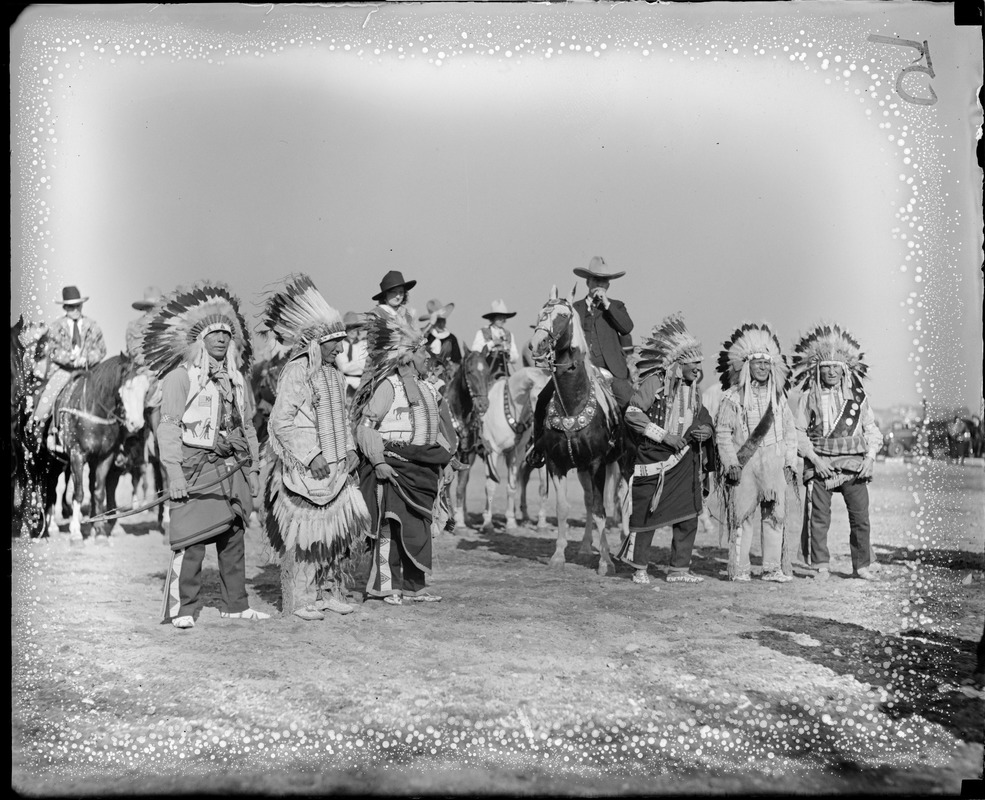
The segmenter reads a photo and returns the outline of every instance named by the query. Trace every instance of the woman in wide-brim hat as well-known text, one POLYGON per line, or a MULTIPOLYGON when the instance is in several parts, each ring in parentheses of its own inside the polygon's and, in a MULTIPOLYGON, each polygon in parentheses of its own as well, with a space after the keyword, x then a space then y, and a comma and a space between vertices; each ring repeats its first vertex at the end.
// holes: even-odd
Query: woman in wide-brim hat
POLYGON ((408 309, 409 292, 416 284, 417 280, 405 280, 401 272, 396 270, 390 270, 380 282, 380 291, 371 298, 379 304, 374 309, 392 315, 403 315, 409 323, 414 323, 414 314, 408 309))

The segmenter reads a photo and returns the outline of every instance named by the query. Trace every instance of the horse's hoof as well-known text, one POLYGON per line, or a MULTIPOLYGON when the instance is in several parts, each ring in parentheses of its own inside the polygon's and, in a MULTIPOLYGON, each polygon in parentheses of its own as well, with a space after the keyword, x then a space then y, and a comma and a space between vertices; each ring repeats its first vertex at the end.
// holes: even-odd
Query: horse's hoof
POLYGON ((538 530, 542 530, 547 529, 548 525, 546 517, 538 518, 536 526, 538 530))
POLYGON ((122 525, 118 521, 113 527, 110 532, 110 536, 120 536, 125 535, 125 531, 122 525))
POLYGON ((515 531, 518 527, 517 521, 513 518, 507 517, 505 526, 506 530, 511 531, 515 531))
POLYGON ((593 555, 592 546, 584 543, 579 549, 578 554, 582 556, 587 556, 589 557, 593 555))
POLYGON ((111 537, 108 535, 96 535, 93 541, 95 545, 100 546, 111 546, 111 537))
POLYGON ((80 535, 77 536, 73 535, 69 535, 69 544, 72 546, 80 546, 85 544, 86 540, 80 535))
POLYGON ((596 573, 601 577, 605 577, 611 575, 615 575, 615 568, 611 561, 605 562, 600 562, 596 573))
POLYGON ((555 553, 551 558, 548 564, 549 567, 553 569, 559 569, 565 567, 565 558, 563 554, 559 554, 555 553))

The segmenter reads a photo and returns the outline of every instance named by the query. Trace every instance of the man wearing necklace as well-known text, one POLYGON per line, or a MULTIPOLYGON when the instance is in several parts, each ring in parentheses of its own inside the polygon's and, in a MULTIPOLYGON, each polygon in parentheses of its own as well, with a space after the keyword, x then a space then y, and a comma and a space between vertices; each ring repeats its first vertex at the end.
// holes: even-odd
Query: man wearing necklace
POLYGON ((793 580, 781 570, 787 485, 796 479, 797 438, 793 415, 787 402, 789 368, 776 336, 768 325, 745 323, 732 334, 719 355, 718 368, 724 392, 715 422, 715 434, 719 463, 719 485, 722 489, 729 542, 728 578, 734 581, 751 580, 750 553, 755 513, 760 510, 762 523, 762 579, 780 583, 793 580))
POLYGON ((833 492, 842 493, 848 511, 853 577, 869 580, 876 579, 870 568, 870 535, 868 485, 872 476, 875 459, 883 440, 862 383, 868 369, 857 341, 838 325, 818 325, 796 343, 793 364, 794 385, 802 389, 797 416, 798 445, 805 462, 804 477, 808 500, 805 512, 804 547, 820 581, 829 578, 829 557, 827 537, 831 519, 831 501, 833 492))

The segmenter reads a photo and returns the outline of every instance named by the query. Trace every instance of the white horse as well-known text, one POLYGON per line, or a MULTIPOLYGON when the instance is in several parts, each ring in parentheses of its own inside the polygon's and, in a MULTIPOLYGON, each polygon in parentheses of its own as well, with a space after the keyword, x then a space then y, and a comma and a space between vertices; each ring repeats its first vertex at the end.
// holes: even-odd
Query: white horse
MULTIPOLYGON (((140 456, 140 477, 133 475, 132 505, 136 505, 138 496, 146 500, 153 490, 162 491, 167 488, 166 473, 160 464, 159 451, 157 445, 157 426, 160 414, 159 408, 153 408, 149 405, 150 401, 151 383, 149 376, 142 371, 137 373, 122 385, 120 392, 128 418, 144 420, 143 439, 140 456)), ((169 524, 170 518, 168 504, 162 500, 157 512, 159 524, 163 528, 169 524)))
MULTIPOLYGON (((532 416, 521 419, 521 411, 526 408, 531 415, 537 396, 549 380, 549 372, 535 367, 522 367, 507 378, 499 378, 489 387, 489 405, 482 419, 482 441, 486 451, 487 473, 485 483, 485 505, 483 513, 483 528, 492 528, 492 503, 498 482, 491 472, 502 458, 505 467, 507 495, 506 526, 508 530, 516 529, 518 521, 516 500, 518 477, 523 456, 521 444, 526 441, 525 434, 532 423, 532 416)), ((456 509, 456 523, 464 528, 464 509, 456 509)), ((541 480, 542 495, 546 492, 547 482, 541 480)), ((545 504, 541 503, 541 517, 546 514, 545 504)), ((468 480, 464 472, 459 478, 468 480)), ((525 514, 525 502, 520 508, 525 514)))

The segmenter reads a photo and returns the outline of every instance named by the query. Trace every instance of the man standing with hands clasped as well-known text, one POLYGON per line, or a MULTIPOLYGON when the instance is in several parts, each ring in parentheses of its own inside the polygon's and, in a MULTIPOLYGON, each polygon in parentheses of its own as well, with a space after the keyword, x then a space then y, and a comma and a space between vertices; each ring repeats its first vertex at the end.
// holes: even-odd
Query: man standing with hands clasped
POLYGON ((586 280, 589 295, 573 304, 581 319, 584 334, 589 347, 589 357, 594 365, 608 372, 612 377, 611 387, 619 407, 624 410, 629 403, 633 390, 625 349, 630 341, 629 337, 634 325, 623 302, 609 297, 608 292, 611 281, 625 275, 625 271, 609 272, 605 260, 598 255, 591 259, 588 269, 574 268, 574 274, 586 280))
POLYGON ((875 459, 883 440, 862 384, 868 368, 856 340, 838 325, 819 325, 797 342, 793 363, 794 384, 802 388, 796 419, 799 451, 805 460, 804 480, 807 490, 803 546, 817 572, 816 578, 823 581, 829 577, 829 556, 827 537, 831 519, 831 500, 834 492, 842 493, 848 510, 851 554, 854 577, 866 580, 876 579, 871 570, 868 484, 871 480, 875 459))
POLYGON ((216 545, 222 601, 221 617, 255 620, 267 619, 270 615, 249 607, 245 570, 245 530, 259 490, 259 447, 253 423, 253 397, 244 375, 249 366, 252 349, 246 322, 239 310, 239 300, 222 284, 203 282, 189 288, 179 288, 157 307, 142 336, 145 364, 161 379, 161 418, 158 431, 161 459, 168 475, 168 491, 172 502, 169 537, 172 557, 165 583, 163 617, 178 629, 191 629, 200 592, 202 567, 207 544, 216 545))

